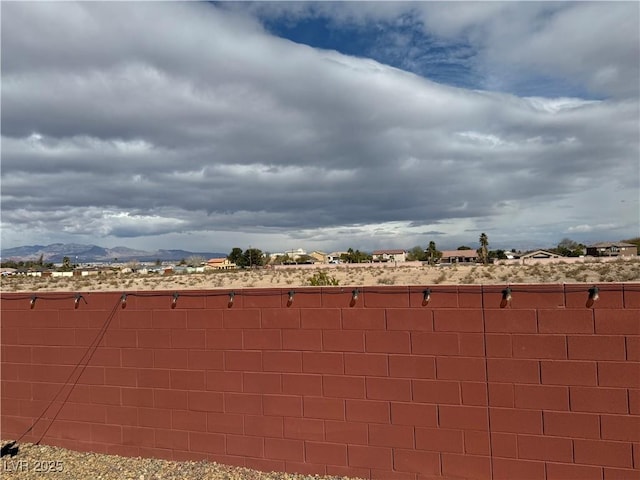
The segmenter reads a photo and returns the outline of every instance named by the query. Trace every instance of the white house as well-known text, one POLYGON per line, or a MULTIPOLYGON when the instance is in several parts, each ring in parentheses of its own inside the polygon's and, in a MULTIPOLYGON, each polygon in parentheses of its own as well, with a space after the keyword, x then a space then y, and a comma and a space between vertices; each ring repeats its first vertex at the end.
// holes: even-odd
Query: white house
POLYGON ((231 262, 226 258, 212 258, 207 261, 205 265, 205 269, 222 270, 229 270, 234 269, 238 266, 235 263, 231 262))
POLYGON ((376 250, 372 252, 373 260, 375 262, 386 262, 390 261, 399 262, 405 262, 406 260, 407 251, 399 249, 394 250, 376 250))

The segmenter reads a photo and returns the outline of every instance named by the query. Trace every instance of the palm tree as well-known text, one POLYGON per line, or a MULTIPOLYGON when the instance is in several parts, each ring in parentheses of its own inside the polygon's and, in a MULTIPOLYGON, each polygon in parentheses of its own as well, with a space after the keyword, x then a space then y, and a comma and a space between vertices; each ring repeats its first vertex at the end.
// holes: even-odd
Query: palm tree
POLYGON ((69 271, 73 270, 73 267, 71 263, 70 257, 66 256, 64 256, 62 262, 62 266, 60 270, 63 271, 69 271))
POLYGON ((430 241, 427 249, 428 259, 430 265, 433 265, 438 257, 438 251, 436 247, 436 245, 434 241, 430 241))
POLYGON ((479 240, 480 246, 479 252, 483 263, 487 265, 488 259, 488 246, 489 244, 487 235, 483 232, 480 236, 479 240))

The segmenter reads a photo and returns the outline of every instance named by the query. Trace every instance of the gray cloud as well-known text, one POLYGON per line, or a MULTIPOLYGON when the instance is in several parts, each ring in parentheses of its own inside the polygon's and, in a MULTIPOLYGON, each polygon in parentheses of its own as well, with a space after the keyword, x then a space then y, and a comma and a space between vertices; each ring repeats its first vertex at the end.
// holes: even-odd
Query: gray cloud
MULTIPOLYGON (((2 5, 2 227, 4 243, 37 243, 56 234, 113 243, 123 238, 152 242, 185 242, 199 249, 233 246, 235 240, 274 250, 306 243, 333 249, 352 241, 359 249, 425 243, 424 235, 455 236, 491 225, 499 238, 518 240, 525 225, 545 225, 527 235, 546 241, 559 239, 565 231, 593 235, 608 233, 607 228, 582 228, 585 224, 619 225, 623 235, 637 227, 638 190, 638 97, 618 80, 603 83, 613 98, 602 100, 528 98, 448 87, 372 61, 314 49, 270 36, 247 15, 201 3, 15 3, 2 5), (614 192, 630 206, 605 222, 593 221, 588 211, 614 192)), ((525 29, 532 50, 570 21, 562 11, 537 33, 525 29)), ((453 34, 470 25, 497 23, 497 18, 469 14, 468 23, 442 25, 440 34, 453 34)), ((588 46, 565 45, 583 59, 592 59, 588 46)), ((625 76, 627 56, 622 54, 608 57, 625 76)), ((595 77, 566 68, 580 82, 595 86, 595 77)), ((604 44, 615 47, 628 28, 604 44)), ((544 68, 558 66, 558 59, 549 58, 544 68)), ((486 36, 485 45, 497 40, 486 36)))

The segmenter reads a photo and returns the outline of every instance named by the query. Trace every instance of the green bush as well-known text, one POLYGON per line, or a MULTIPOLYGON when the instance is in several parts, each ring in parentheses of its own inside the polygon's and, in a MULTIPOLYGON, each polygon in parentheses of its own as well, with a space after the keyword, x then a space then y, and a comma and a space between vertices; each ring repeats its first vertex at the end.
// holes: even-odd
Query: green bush
POLYGON ((334 277, 329 275, 325 272, 316 272, 313 276, 308 278, 309 285, 314 286, 334 286, 339 285, 339 281, 334 277))

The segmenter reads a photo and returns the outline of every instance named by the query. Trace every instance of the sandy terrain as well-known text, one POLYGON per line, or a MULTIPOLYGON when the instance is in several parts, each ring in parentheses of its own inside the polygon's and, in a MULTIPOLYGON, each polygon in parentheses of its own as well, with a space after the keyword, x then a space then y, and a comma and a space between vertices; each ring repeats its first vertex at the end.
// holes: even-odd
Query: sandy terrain
POLYGON ((273 269, 263 269, 228 271, 215 271, 204 273, 166 275, 125 273, 114 272, 91 276, 64 278, 52 278, 17 276, 3 277, 0 285, 2 292, 60 291, 123 291, 207 289, 290 287, 309 286, 311 277, 323 271, 342 286, 465 284, 570 283, 640 282, 640 257, 632 260, 603 262, 557 263, 526 265, 471 265, 435 266, 375 264, 317 266, 298 267, 292 266, 273 269))

